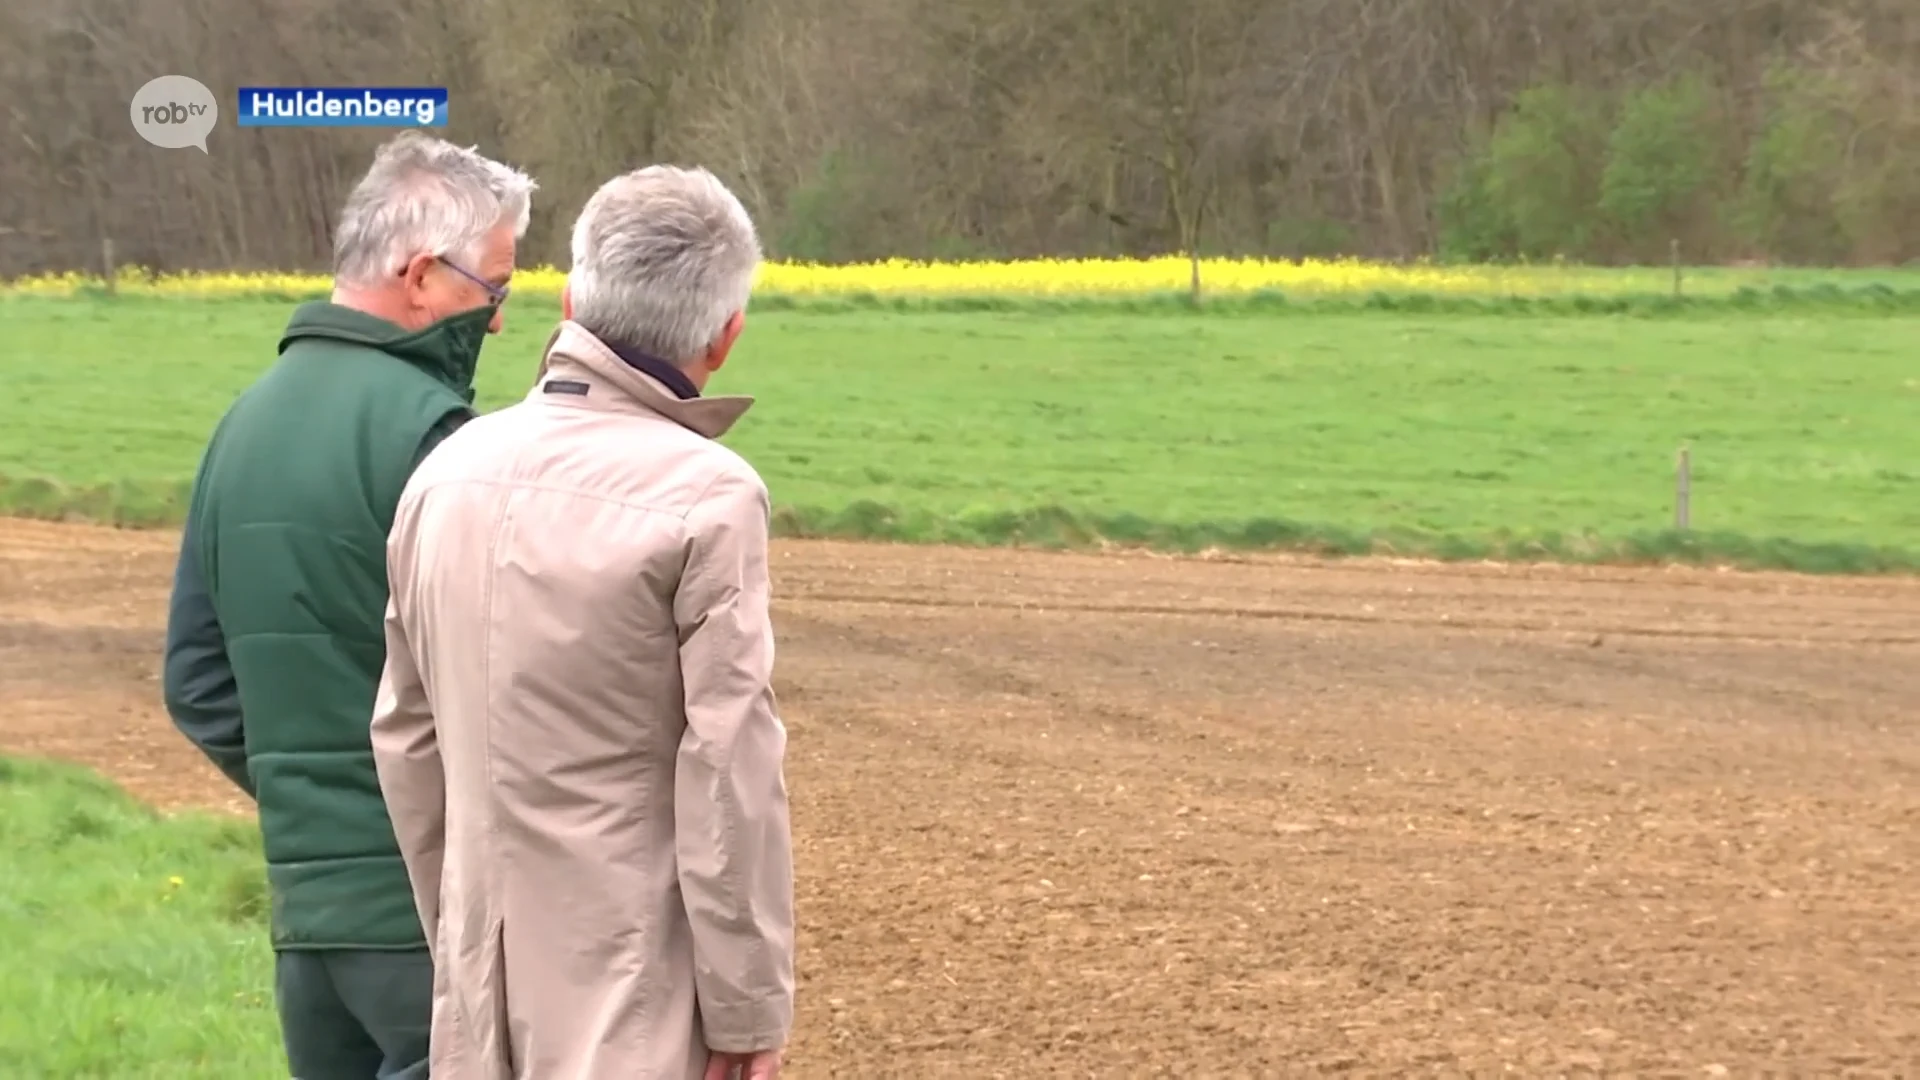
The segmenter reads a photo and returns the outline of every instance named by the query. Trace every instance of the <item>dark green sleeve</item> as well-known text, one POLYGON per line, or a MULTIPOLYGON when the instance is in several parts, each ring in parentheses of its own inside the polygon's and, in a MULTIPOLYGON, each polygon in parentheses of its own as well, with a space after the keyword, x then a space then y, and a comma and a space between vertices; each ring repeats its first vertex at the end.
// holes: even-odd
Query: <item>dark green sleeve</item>
POLYGON ((419 447, 412 464, 412 469, 417 469, 430 452, 475 414, 462 410, 456 410, 445 415, 430 428, 419 447))
POLYGON ((163 668, 164 703, 176 727, 249 796, 256 794, 247 769, 243 717, 235 678, 211 596, 202 576, 193 523, 190 518, 183 535, 169 608, 163 668))

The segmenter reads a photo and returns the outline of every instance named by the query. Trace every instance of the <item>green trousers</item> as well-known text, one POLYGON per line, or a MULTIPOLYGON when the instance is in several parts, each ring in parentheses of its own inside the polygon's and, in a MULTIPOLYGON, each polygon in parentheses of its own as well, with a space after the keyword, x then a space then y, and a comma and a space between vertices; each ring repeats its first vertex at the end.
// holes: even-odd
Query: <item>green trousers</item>
POLYGON ((283 951, 276 954, 276 999, 291 1076, 296 1080, 427 1080, 433 979, 430 955, 425 949, 405 951, 283 951))

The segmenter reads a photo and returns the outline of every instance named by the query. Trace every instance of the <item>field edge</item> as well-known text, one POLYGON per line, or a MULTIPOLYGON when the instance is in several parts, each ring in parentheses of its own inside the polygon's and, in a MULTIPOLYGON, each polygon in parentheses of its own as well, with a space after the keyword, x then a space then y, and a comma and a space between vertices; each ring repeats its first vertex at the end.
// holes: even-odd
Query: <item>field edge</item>
MULTIPOLYGON (((1650 291, 1534 294, 1400 289, 1333 291, 1263 288, 1200 293, 1167 289, 1136 292, 1064 292, 1050 295, 977 292, 934 294, 857 291, 809 293, 760 292, 753 295, 751 310, 815 315, 864 314, 1176 315, 1242 317, 1351 315, 1576 316, 1670 317, 1767 314, 1885 316, 1920 314, 1920 288, 1901 288, 1879 283, 1856 285, 1816 283, 1805 285, 1739 285, 1729 290, 1697 293, 1650 291)), ((117 293, 89 282, 60 290, 18 290, 0 283, 0 302, 53 303, 199 302, 203 303, 304 302, 328 299, 326 289, 150 287, 135 282, 117 293)), ((525 289, 519 295, 551 306, 557 304, 557 294, 525 289)))
MULTIPOLYGON (((1865 543, 1812 542, 1723 531, 1642 531, 1622 533, 1511 532, 1474 536, 1395 528, 1365 530, 1275 518, 1168 523, 1133 514, 1094 514, 1058 506, 950 515, 901 510, 865 499, 841 508, 775 504, 770 528, 774 537, 972 547, 1071 550, 1125 549, 1191 555, 1217 551, 1298 554, 1332 558, 1383 556, 1453 562, 1557 563, 1579 565, 1657 566, 1671 565, 1828 575, 1906 575, 1920 573, 1920 552, 1865 543)), ((41 477, 15 478, 0 474, 0 516, 135 529, 174 528, 184 522, 190 483, 117 482, 79 488, 41 477)))

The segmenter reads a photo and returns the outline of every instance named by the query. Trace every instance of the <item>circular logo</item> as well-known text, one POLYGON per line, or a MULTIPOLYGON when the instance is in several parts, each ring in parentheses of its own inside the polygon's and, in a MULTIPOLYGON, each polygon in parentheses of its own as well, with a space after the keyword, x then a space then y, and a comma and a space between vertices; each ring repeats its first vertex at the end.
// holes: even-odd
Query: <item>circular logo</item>
POLYGON ((133 97, 130 110, 133 127, 141 138, 153 145, 165 148, 196 147, 208 153, 206 138, 216 125, 219 111, 217 102, 210 88, 195 79, 179 75, 166 75, 152 79, 139 89, 133 97))

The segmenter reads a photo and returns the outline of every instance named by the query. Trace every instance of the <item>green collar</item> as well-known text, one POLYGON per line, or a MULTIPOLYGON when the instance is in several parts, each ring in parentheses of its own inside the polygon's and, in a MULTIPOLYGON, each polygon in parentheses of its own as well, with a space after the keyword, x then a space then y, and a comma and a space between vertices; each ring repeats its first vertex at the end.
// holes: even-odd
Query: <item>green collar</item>
POLYGON ((278 346, 282 353, 292 342, 304 338, 322 338, 370 347, 411 364, 471 400, 479 355, 496 308, 488 305, 453 315, 411 333, 384 319, 331 302, 317 301, 300 305, 292 315, 278 346))

